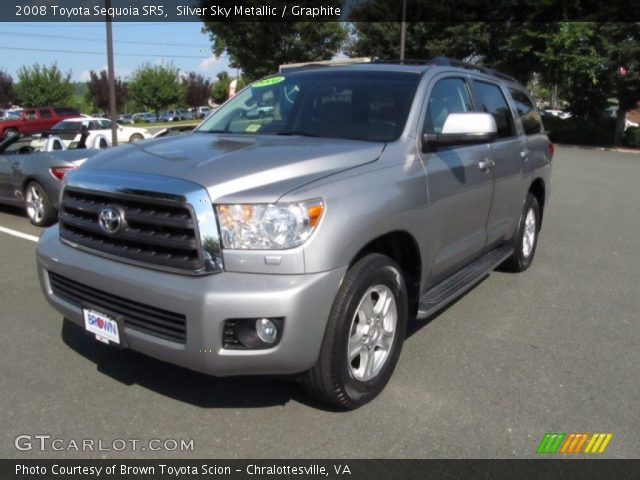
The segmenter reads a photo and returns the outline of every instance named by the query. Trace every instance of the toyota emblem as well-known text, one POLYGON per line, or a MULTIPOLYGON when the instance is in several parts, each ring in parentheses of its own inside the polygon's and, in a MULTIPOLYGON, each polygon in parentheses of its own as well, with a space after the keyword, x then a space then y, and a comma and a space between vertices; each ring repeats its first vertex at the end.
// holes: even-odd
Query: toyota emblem
POLYGON ((101 210, 98 218, 101 229, 107 233, 112 234, 116 233, 120 228, 123 222, 122 214, 116 209, 111 207, 108 207, 101 210))

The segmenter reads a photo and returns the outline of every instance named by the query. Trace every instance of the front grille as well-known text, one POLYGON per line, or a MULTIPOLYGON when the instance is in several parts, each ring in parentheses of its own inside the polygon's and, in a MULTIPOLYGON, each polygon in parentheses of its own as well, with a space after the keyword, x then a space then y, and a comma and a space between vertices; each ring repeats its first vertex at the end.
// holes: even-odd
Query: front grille
POLYGON ((98 310, 102 308, 107 313, 111 312, 122 316, 126 327, 161 338, 184 344, 186 340, 186 316, 126 299, 82 284, 53 272, 48 272, 49 282, 54 295, 80 308, 85 307, 94 307, 98 310))
POLYGON ((159 268, 190 272, 201 270, 203 266, 203 259, 196 224, 192 211, 187 204, 176 201, 149 197, 83 190, 78 188, 66 187, 61 204, 59 220, 61 238, 71 243, 100 253, 159 268), (99 215, 107 206, 118 212, 122 220, 120 228, 113 233, 109 233, 100 226, 99 215))

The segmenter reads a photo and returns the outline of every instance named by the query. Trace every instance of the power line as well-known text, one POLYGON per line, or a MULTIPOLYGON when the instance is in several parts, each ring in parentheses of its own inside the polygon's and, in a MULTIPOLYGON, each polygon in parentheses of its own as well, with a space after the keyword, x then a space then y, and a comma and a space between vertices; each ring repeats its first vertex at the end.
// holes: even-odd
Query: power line
MULTIPOLYGON (((8 50, 25 51, 60 53, 68 53, 88 55, 106 55, 105 52, 82 51, 74 50, 48 49, 20 47, 14 47, 0 46, 0 49, 8 50)), ((210 58, 212 56, 202 56, 180 55, 147 54, 120 53, 116 56, 143 57, 174 58, 181 58, 198 59, 202 60, 210 58)))
MULTIPOLYGON (((62 35, 44 34, 19 32, 0 31, 0 34, 7 35, 35 38, 53 38, 69 40, 94 41, 95 42, 104 42, 104 39, 85 37, 73 37, 62 35)), ((210 48, 210 46, 197 45, 193 44, 165 43, 151 42, 127 40, 114 40, 114 43, 160 46, 181 47, 200 48, 210 48)))

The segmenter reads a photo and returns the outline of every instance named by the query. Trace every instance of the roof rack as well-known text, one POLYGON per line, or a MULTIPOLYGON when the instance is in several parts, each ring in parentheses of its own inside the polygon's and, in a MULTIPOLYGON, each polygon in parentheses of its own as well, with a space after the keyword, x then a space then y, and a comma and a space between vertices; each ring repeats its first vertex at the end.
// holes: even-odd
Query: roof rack
POLYGON ((444 66, 448 66, 467 69, 476 71, 517 83, 517 80, 511 76, 490 68, 484 67, 471 63, 449 58, 444 56, 440 56, 429 59, 406 59, 402 60, 394 59, 378 59, 374 60, 374 63, 388 63, 395 64, 418 65, 444 66))
POLYGON ((442 66, 449 66, 479 71, 483 73, 505 79, 517 83, 517 80, 513 77, 493 69, 488 68, 473 64, 442 56, 434 57, 429 63, 433 65, 442 66))
POLYGON ((291 72, 293 71, 311 68, 334 66, 338 66, 362 63, 369 63, 373 61, 370 57, 359 57, 355 58, 346 58, 330 60, 320 61, 303 62, 299 63, 283 64, 279 66, 279 73, 291 72))

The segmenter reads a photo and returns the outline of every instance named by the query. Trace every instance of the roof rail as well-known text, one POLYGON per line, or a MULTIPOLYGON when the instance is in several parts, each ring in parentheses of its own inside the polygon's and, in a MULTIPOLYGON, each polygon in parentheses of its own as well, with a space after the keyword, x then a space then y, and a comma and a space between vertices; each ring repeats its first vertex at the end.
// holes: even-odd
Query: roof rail
POLYGON ((369 63, 373 61, 370 57, 359 57, 355 58, 347 58, 330 60, 305 62, 286 64, 279 65, 279 73, 290 72, 310 68, 334 66, 338 66, 362 63, 369 63))
POLYGON ((429 65, 432 59, 406 59, 402 60, 398 59, 381 59, 377 58, 371 62, 374 63, 390 64, 421 65, 429 65))
POLYGON ((442 56, 438 56, 430 60, 428 64, 439 66, 450 66, 472 70, 475 70, 490 75, 514 82, 514 83, 518 83, 514 77, 495 70, 470 63, 457 60, 442 56))
POLYGON ((396 59, 375 59, 372 63, 404 64, 409 65, 444 66, 448 66, 473 70, 486 74, 497 77, 517 83, 517 80, 513 77, 498 71, 485 67, 467 62, 449 58, 444 56, 439 56, 429 59, 406 59, 402 60, 396 59))

